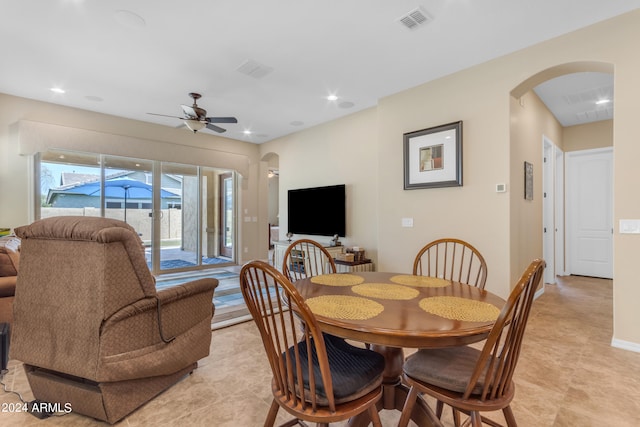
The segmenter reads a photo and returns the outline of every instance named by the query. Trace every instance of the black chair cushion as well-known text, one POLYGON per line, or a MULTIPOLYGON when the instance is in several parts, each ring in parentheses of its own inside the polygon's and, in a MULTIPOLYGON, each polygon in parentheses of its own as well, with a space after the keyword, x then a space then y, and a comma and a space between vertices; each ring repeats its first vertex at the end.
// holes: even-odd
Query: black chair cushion
MULTIPOLYGON (((330 335, 324 333, 325 344, 327 352, 336 404, 351 401, 367 394, 380 386, 382 381, 382 375, 385 365, 384 356, 374 351, 350 345, 344 339, 330 335)), ((325 406, 328 402, 321 376, 314 345, 312 345, 312 358, 314 374, 316 381, 316 394, 318 403, 325 406)), ((303 381, 305 389, 305 399, 309 401, 309 380, 306 368, 308 359, 306 342, 301 342, 297 344, 303 366, 303 381)), ((293 347, 288 351, 293 352, 293 347)))
MULTIPOLYGON (((475 348, 465 346, 436 349, 422 349, 407 358, 403 366, 404 373, 409 377, 418 381, 456 392, 464 393, 475 368, 481 352, 475 348)), ((485 379, 483 374, 473 389, 472 394, 481 394, 485 379)))

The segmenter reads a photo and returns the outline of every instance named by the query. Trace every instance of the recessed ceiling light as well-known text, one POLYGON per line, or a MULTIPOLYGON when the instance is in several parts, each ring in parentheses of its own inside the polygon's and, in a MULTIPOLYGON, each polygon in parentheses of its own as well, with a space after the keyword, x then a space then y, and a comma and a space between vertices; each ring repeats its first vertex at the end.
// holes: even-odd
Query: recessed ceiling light
POLYGON ((57 87, 53 87, 49 89, 54 93, 63 94, 66 92, 64 89, 57 87))
POLYGON ((326 99, 330 101, 336 101, 338 98, 338 96, 334 94, 332 94, 326 97, 326 99))
POLYGON ((611 100, 609 99, 603 99, 596 101, 596 105, 600 105, 605 104, 611 102, 611 100))
POLYGON ((245 130, 242 132, 246 135, 251 135, 252 133, 252 131, 250 130, 245 130))

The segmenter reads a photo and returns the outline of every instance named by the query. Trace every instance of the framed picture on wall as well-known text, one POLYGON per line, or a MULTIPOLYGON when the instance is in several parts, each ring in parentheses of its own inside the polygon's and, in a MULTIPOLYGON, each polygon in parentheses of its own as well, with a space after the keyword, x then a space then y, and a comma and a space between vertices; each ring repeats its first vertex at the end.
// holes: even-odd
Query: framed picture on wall
POLYGON ((525 161, 524 164, 524 196, 525 200, 533 200, 533 164, 525 161))
POLYGON ((403 134, 404 154, 404 190, 412 189, 462 186, 462 121, 452 123, 403 134))

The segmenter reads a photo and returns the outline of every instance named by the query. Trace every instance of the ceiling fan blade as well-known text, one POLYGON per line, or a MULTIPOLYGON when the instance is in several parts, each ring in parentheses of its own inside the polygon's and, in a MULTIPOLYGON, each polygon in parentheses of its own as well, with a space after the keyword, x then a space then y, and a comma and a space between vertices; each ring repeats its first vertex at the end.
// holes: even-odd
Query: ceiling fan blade
POLYGON ((207 123, 206 127, 209 129, 219 133, 223 133, 227 130, 210 123, 207 123))
POLYGON ((206 120, 209 123, 236 123, 238 122, 236 118, 234 117, 207 117, 206 120))
POLYGON ((164 117, 177 118, 182 120, 185 118, 183 117, 173 116, 169 115, 154 113, 148 113, 146 114, 160 116, 164 117))

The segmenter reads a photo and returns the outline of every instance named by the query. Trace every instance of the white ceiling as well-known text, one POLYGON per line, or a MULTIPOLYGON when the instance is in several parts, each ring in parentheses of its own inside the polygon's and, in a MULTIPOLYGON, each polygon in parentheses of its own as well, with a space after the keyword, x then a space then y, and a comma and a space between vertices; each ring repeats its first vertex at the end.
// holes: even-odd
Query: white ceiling
MULTIPOLYGON (((514 0, 347 0, 191 0, 187 2, 151 0, 122 0, 100 1, 78 0, 0 0, 0 92, 173 127, 180 125, 179 119, 147 115, 148 112, 182 116, 180 104, 190 105, 189 91, 203 94, 199 104, 211 116, 236 116, 239 123, 219 125, 227 129, 225 137, 260 143, 376 105, 377 99, 640 7, 640 0, 538 0, 534 1, 514 0), (398 19, 420 6, 431 20, 410 31, 398 19), (236 71, 249 60, 258 63, 267 74, 257 78, 236 71), (66 89, 66 94, 51 93, 52 86, 66 89), (337 94, 337 101, 327 101, 328 94, 337 94)), ((578 86, 569 93, 567 83, 540 90, 541 98, 571 99, 575 95, 612 85, 597 78, 595 87, 578 86)))
POLYGON ((552 112, 561 124, 565 127, 613 118, 614 95, 612 74, 591 72, 584 72, 566 75, 549 80, 537 86, 534 90, 539 97, 552 112))

